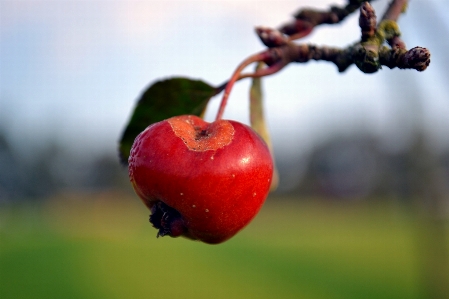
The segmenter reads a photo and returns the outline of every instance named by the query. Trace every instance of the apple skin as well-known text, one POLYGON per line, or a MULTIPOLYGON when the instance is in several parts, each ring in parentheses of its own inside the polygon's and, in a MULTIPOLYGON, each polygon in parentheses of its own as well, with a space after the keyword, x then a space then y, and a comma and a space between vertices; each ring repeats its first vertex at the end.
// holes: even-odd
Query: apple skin
POLYGON ((173 237, 181 236, 211 244, 216 244, 226 241, 247 225, 255 216, 262 206, 269 192, 273 171, 272 157, 266 144, 250 127, 232 120, 220 120, 210 123, 192 115, 177 116, 151 125, 136 137, 132 147, 129 160, 129 176, 135 191, 152 213, 150 220, 159 231, 158 236, 169 235, 173 237))

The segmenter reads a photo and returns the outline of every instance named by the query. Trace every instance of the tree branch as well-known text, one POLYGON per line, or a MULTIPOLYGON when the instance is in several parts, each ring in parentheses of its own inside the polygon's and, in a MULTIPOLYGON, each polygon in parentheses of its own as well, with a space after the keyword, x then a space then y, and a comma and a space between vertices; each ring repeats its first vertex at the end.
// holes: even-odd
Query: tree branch
POLYGON ((341 22, 349 15, 358 9, 366 0, 348 0, 348 4, 343 7, 332 6, 326 11, 320 11, 308 8, 299 10, 294 16, 295 20, 288 23, 280 27, 279 31, 291 37, 290 40, 295 40, 303 37, 311 33, 314 28, 315 27, 322 24, 335 24, 341 22))
MULTIPOLYGON (((408 5, 408 0, 397 0, 390 2, 390 4, 383 16, 381 21, 392 21, 397 22, 399 18, 400 14, 404 13, 408 5)), ((394 35, 387 39, 388 44, 393 48, 401 48, 405 49, 406 48, 405 44, 400 37, 400 32, 398 35, 394 35)))
POLYGON ((375 11, 368 1, 351 0, 344 8, 331 7, 329 12, 320 12, 309 9, 301 10, 296 16, 300 22, 303 29, 295 31, 294 35, 304 35, 317 25, 327 23, 335 23, 341 20, 356 8, 360 8, 359 25, 361 29, 361 37, 360 41, 343 49, 325 46, 320 47, 313 45, 298 45, 291 41, 293 35, 289 37, 282 33, 292 33, 285 28, 279 30, 262 27, 256 28, 256 32, 264 44, 269 47, 265 61, 269 68, 259 72, 267 75, 277 72, 289 63, 294 62, 304 63, 310 60, 321 60, 333 62, 341 73, 354 63, 363 73, 373 73, 379 70, 383 65, 390 68, 411 69, 422 71, 430 65, 430 52, 426 48, 416 47, 410 50, 406 49, 405 44, 400 37, 401 33, 396 22, 401 14, 407 6, 408 0, 392 0, 379 24, 377 24, 375 11), (384 45, 385 41, 389 44, 391 48, 384 45))
MULTIPOLYGON (((361 44, 357 44, 344 49, 332 47, 301 44, 299 45, 291 43, 285 46, 270 49, 270 58, 275 60, 282 59, 285 66, 289 62, 305 63, 311 60, 318 60, 333 62, 337 67, 339 72, 344 72, 351 64, 356 64, 363 73, 372 73, 377 71, 382 64, 390 68, 411 69, 422 71, 426 69, 430 62, 430 53, 426 48, 416 47, 408 51, 404 49, 391 49, 385 46, 381 47, 379 51, 374 58, 361 44)), ((270 60, 265 62, 269 64, 270 60)))

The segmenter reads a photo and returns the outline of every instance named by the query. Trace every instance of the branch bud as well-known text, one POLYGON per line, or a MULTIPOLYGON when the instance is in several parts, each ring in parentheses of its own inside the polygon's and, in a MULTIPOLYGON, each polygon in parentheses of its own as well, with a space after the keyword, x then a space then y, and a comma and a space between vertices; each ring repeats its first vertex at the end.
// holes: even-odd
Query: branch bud
POLYGON ((288 40, 280 31, 273 29, 265 27, 256 27, 255 30, 257 34, 261 40, 264 44, 266 46, 270 48, 275 47, 282 46, 288 43, 288 40))
POLYGON ((373 7, 367 2, 365 2, 361 5, 360 10, 359 25, 361 29, 362 37, 362 41, 364 41, 371 37, 375 36, 376 28, 377 24, 375 11, 373 7))
POLYGON ((428 49, 420 47, 416 47, 411 49, 405 53, 403 58, 404 64, 406 67, 415 69, 419 71, 423 71, 429 66, 430 62, 430 52, 428 49))
POLYGON ((291 39, 297 39, 306 36, 311 33, 314 27, 314 25, 308 21, 297 19, 295 20, 282 26, 279 30, 283 33, 289 36, 295 37, 291 39))
POLYGON ((368 74, 376 72, 381 68, 381 64, 379 60, 379 56, 376 48, 360 44, 354 47, 353 59, 356 66, 363 72, 368 74))

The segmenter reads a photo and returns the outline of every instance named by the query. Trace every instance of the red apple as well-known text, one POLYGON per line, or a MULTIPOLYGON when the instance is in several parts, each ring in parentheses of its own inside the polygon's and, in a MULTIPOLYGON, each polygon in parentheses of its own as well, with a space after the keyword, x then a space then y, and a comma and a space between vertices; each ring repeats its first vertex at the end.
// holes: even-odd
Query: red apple
POLYGON ((135 191, 151 211, 150 221, 155 228, 159 229, 158 236, 169 235, 173 237, 182 236, 212 244, 220 243, 232 237, 252 220, 261 208, 269 192, 273 171, 273 161, 268 148, 259 135, 246 125, 230 120, 220 120, 210 123, 204 121, 198 117, 190 115, 174 117, 151 125, 136 138, 132 147, 129 160, 129 176, 135 191))

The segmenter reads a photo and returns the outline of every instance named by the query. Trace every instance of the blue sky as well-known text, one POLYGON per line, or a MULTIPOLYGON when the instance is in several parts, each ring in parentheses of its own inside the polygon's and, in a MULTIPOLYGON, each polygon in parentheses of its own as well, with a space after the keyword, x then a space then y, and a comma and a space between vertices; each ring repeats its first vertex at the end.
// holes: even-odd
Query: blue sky
MULTIPOLYGON (((202 79, 217 86, 229 78, 238 63, 251 54, 264 49, 254 33, 253 27, 260 25, 275 27, 290 20, 293 13, 303 5, 324 8, 332 4, 342 4, 346 1, 252 1, 248 0, 232 1, 42 1, 0 0, 0 123, 18 145, 27 145, 42 141, 56 140, 81 153, 105 151, 115 152, 118 139, 136 100, 147 85, 156 80, 173 76, 186 76, 202 79)), ((275 149, 287 157, 306 152, 319 142, 333 135, 367 132, 380 136, 386 147, 396 151, 409 142, 414 123, 419 119, 435 149, 448 148, 449 111, 448 80, 449 59, 447 58, 449 22, 446 17, 449 12, 449 2, 444 0, 414 0, 400 22, 404 40, 409 48, 420 45, 427 47, 432 51, 432 65, 424 72, 393 70, 386 68, 374 75, 365 75, 353 66, 342 75, 329 63, 292 64, 281 72, 263 80, 268 122, 273 135, 275 149)), ((302 41, 319 45, 346 46, 359 38, 358 15, 355 14, 340 25, 319 27, 310 37, 302 41)), ((249 80, 238 83, 232 92, 225 117, 248 123, 248 96, 249 80)), ((221 95, 212 100, 206 118, 212 120, 215 115, 221 95)), ((388 1, 379 0, 372 3, 380 16, 388 1)))

